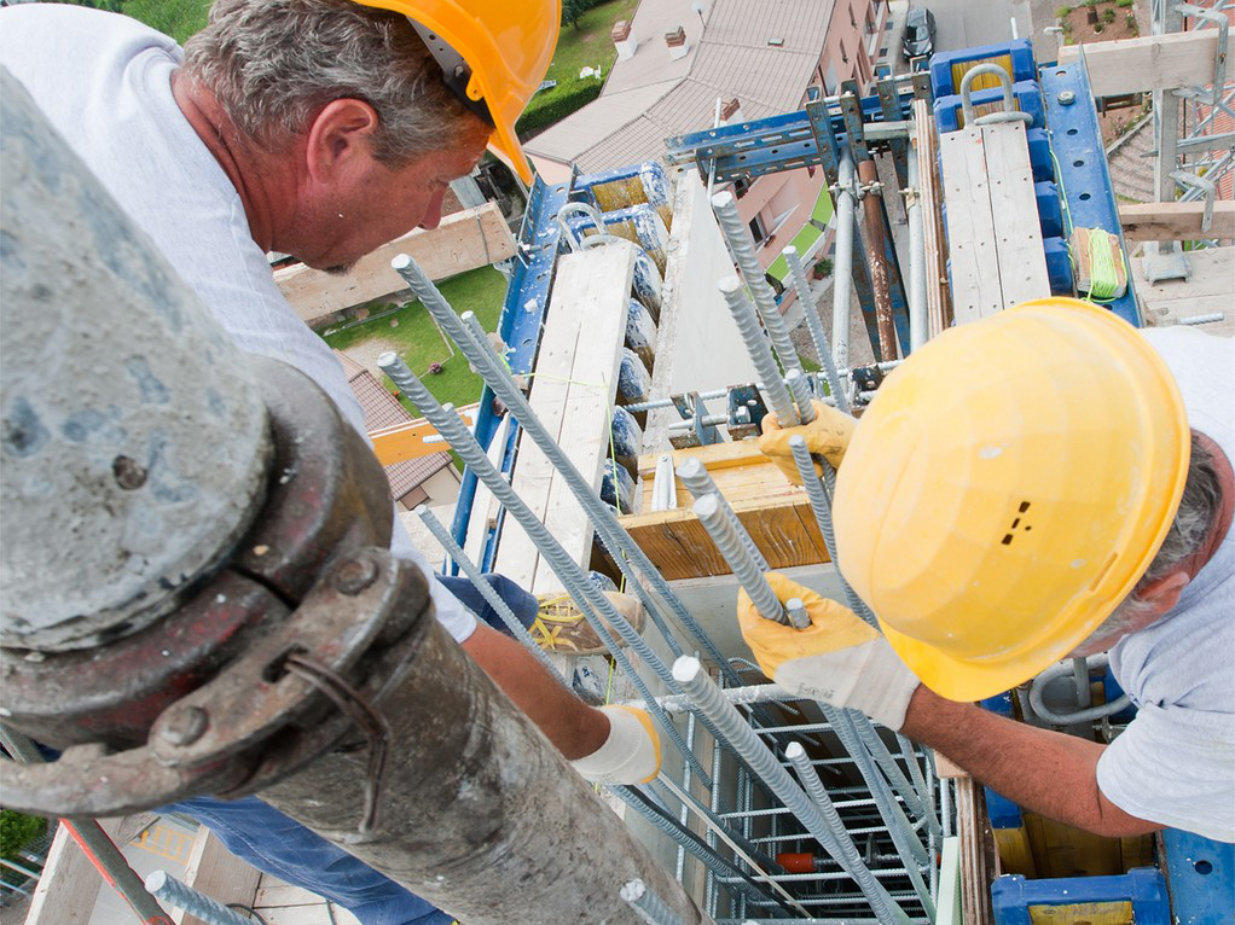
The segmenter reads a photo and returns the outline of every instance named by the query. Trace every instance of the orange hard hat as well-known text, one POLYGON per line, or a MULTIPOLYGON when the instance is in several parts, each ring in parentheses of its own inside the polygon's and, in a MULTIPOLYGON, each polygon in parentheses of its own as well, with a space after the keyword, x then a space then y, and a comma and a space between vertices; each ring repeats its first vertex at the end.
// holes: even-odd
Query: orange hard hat
POLYGON ((561 0, 541 0, 518 2, 495 0, 353 0, 360 4, 401 13, 411 21, 442 68, 447 83, 467 106, 485 116, 493 127, 489 148, 529 185, 533 176, 515 132, 515 122, 540 85, 553 57, 561 21, 561 0))
POLYGON ((834 514, 838 559, 852 587, 871 606, 892 648, 926 685, 943 696, 962 701, 990 697, 1027 680, 1067 654, 1098 628, 1133 589, 1151 563, 1176 515, 1190 459, 1190 431, 1178 386, 1162 358, 1138 331, 1106 309, 1066 297, 1032 301, 980 321, 952 328, 914 352, 883 384, 860 422, 838 473, 834 514))

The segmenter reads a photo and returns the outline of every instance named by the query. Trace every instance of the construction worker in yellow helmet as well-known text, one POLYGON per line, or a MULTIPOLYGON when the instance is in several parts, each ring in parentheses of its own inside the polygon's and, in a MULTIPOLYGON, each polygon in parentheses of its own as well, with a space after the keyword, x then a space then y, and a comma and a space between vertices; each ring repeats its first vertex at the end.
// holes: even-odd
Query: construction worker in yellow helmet
MULTIPOLYGON (((513 127, 552 59, 560 24, 561 0, 215 0, 207 27, 179 48, 172 40, 127 17, 68 5, 28 4, 0 11, 0 62, 22 83, 52 123, 244 350, 293 364, 319 384, 355 429, 364 434, 363 412, 331 350, 300 320, 273 281, 266 252, 290 253, 311 267, 337 272, 415 227, 435 228, 450 181, 468 175, 489 147, 529 183, 532 177, 513 127)), ((646 713, 632 708, 591 709, 546 671, 531 653, 469 612, 455 595, 466 590, 429 577, 437 619, 587 779, 636 784, 657 775, 660 745, 646 713)), ((348 907, 363 925, 446 925, 452 918, 254 798, 229 802, 200 797, 178 806, 208 824, 232 851, 260 868, 348 907)), ((508 581, 494 586, 525 623, 537 619, 537 600, 508 581)), ((396 518, 392 551, 433 573, 396 518)), ((489 616, 484 600, 474 606, 483 619, 489 616)))
POLYGON ((1180 327, 1138 331, 1106 309, 1069 298, 1030 302, 983 320, 951 329, 919 349, 892 372, 858 422, 819 402, 815 422, 786 429, 769 419, 759 446, 797 481, 787 440, 800 434, 814 454, 838 467, 833 504, 837 566, 878 624, 873 627, 848 608, 774 573, 768 578, 781 600, 803 598, 813 623, 802 632, 762 618, 743 592, 737 609, 744 637, 767 676, 795 694, 853 709, 936 749, 1019 806, 1099 834, 1124 837, 1173 826, 1219 840, 1235 841, 1235 544, 1230 526, 1235 496, 1235 341, 1180 327), (1138 712, 1125 731, 1108 745, 1005 719, 972 703, 1028 682, 1060 659, 1102 653, 1138 712))

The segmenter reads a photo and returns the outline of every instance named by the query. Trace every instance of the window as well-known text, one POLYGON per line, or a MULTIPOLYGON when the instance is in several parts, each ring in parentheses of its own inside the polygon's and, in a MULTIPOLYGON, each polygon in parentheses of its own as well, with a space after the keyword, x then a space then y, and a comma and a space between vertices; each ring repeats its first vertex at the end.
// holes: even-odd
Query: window
POLYGON ((756 214, 748 224, 756 245, 762 243, 767 237, 767 230, 761 215, 756 214))
POLYGON ((857 22, 855 14, 852 5, 848 9, 850 21, 851 21, 851 27, 855 29, 857 28, 857 22))
POLYGON ((839 43, 841 58, 843 63, 849 63, 849 58, 844 45, 843 41, 839 43))

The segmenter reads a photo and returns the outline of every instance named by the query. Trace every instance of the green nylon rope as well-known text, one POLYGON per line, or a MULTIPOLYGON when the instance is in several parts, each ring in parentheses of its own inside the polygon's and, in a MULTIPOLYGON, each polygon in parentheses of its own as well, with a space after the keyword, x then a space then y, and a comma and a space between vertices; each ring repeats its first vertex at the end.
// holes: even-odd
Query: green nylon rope
POLYGON ((1088 235, 1088 248, 1090 263, 1090 281, 1089 294, 1095 300, 1111 300, 1118 296, 1120 290, 1118 268, 1113 257, 1112 244, 1112 236, 1101 228, 1090 228, 1088 235))

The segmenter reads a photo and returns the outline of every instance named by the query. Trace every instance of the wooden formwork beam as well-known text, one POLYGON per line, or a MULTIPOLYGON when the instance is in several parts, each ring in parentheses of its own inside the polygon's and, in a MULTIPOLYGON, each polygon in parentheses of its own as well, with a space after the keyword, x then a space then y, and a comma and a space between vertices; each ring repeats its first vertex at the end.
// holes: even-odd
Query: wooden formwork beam
POLYGON ((1119 206, 1118 211, 1125 239, 1133 241, 1162 240, 1235 239, 1235 201, 1218 201, 1213 204, 1212 220, 1209 229, 1201 230, 1205 207, 1203 202, 1163 202, 1124 204, 1119 206))
MULTIPOLYGON (((1190 32, 1185 32, 1063 47, 1059 52, 1059 66, 1075 64, 1083 52, 1094 97, 1118 96, 1132 93, 1192 86, 1206 86, 1214 82, 1219 37, 1216 28, 1190 32)), ((1231 81, 1232 70, 1231 55, 1225 62, 1225 81, 1231 81)))

